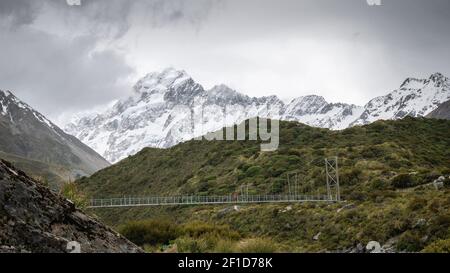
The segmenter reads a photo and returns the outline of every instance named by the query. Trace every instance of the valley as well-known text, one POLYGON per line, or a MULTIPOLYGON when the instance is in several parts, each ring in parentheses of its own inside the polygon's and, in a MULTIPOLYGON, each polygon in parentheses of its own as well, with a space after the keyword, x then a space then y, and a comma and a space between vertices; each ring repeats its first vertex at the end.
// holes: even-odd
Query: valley
MULTIPOLYGON (((110 145, 115 134, 120 134, 128 140, 117 147, 120 157, 114 157, 117 163, 111 165, 93 150, 60 129, 50 121, 9 92, 2 92, 0 124, 3 128, 0 155, 44 185, 63 195, 92 216, 109 225, 148 252, 367 252, 366 245, 372 241, 379 242, 383 252, 447 252, 449 246, 450 204, 448 196, 450 176, 450 123, 445 119, 446 103, 438 104, 449 95, 448 79, 437 73, 427 80, 408 79, 397 92, 370 102, 360 116, 369 118, 372 109, 382 109, 375 104, 391 105, 382 116, 378 111, 373 116, 387 120, 355 121, 344 129, 314 127, 295 121, 280 121, 279 144, 276 150, 271 152, 261 150, 262 139, 251 140, 248 115, 280 116, 274 112, 263 112, 269 109, 282 109, 264 103, 275 100, 245 98, 221 85, 208 94, 183 73, 169 70, 173 75, 152 74, 136 86, 144 90, 140 99, 133 98, 115 105, 108 122, 109 134, 100 133, 110 145), (193 139, 191 134, 172 139, 170 143, 141 141, 150 133, 162 131, 173 137, 176 131, 182 134, 191 127, 176 127, 187 122, 182 118, 168 117, 163 128, 147 127, 146 119, 153 120, 154 110, 168 109, 188 98, 186 92, 199 95, 206 109, 217 102, 222 106, 210 108, 204 129, 210 132, 220 129, 220 116, 210 115, 247 100, 252 110, 241 112, 240 107, 234 108, 234 117, 229 126, 247 128, 244 140, 224 136, 223 140, 193 139), (338 157, 341 203, 332 198, 324 202, 291 202, 306 199, 328 199, 325 159, 338 157), (158 196, 155 206, 146 207, 114 206, 114 201, 124 205, 158 196), (115 112, 143 135, 134 139, 134 129, 122 126, 115 112), (212 94, 222 99, 212 104, 212 94), (156 104, 155 97, 163 94, 164 98, 156 104), (190 198, 192 204, 176 204, 190 198), (438 179, 442 185, 437 189, 434 185, 438 179), (131 117, 141 121, 134 126, 131 117), (160 82, 149 88, 153 80, 160 82), (261 198, 270 202, 261 204, 261 198), (260 202, 250 202, 252 197, 260 202), (394 94, 401 94, 398 101, 394 94), (224 199, 221 205, 217 198, 224 199)), ((84 117, 85 128, 73 127, 82 139, 86 137, 94 141, 105 120, 98 116, 93 123, 84 117)), ((328 107, 316 103, 321 98, 309 97, 293 101, 301 111, 325 111, 328 107)))

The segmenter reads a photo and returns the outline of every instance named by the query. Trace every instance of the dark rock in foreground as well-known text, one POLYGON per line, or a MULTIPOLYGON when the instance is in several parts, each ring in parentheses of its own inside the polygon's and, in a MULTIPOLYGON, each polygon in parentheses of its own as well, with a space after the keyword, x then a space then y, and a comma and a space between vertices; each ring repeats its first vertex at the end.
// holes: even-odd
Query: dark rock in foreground
POLYGON ((55 194, 29 177, 24 173, 16 169, 8 162, 0 160, 0 252, 64 253, 72 251, 68 249, 68 243, 74 241, 80 244, 82 253, 101 252, 142 252, 142 250, 126 239, 107 227, 88 216, 76 208, 70 201, 55 194))

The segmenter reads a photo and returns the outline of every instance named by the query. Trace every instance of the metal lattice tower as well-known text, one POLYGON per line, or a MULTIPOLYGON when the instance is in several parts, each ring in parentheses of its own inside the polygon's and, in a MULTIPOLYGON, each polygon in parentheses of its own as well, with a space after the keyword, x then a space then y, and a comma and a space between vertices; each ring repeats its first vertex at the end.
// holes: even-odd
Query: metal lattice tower
POLYGON ((335 157, 330 159, 328 158, 325 159, 326 180, 327 184, 327 194, 330 201, 339 201, 341 200, 340 193, 339 178, 338 161, 338 157, 335 157))
POLYGON ((292 196, 296 197, 299 193, 299 175, 297 171, 295 171, 287 173, 287 177, 288 191, 289 195, 292 196))

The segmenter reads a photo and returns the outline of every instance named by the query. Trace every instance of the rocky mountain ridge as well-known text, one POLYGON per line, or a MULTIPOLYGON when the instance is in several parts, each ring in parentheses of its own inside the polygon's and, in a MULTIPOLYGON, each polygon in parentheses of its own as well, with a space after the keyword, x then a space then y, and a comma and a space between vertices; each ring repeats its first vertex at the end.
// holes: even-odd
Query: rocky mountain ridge
MULTIPOLYGON (((12 92, 0 90, 0 153, 2 157, 24 166, 30 165, 26 162, 37 161, 48 166, 53 170, 60 169, 52 172, 53 180, 59 183, 63 180, 75 179, 80 176, 89 175, 105 167, 110 166, 108 162, 93 150, 84 144, 75 137, 66 133, 43 115, 15 96, 12 92)), ((24 167, 24 170, 34 174, 31 170, 24 167)))

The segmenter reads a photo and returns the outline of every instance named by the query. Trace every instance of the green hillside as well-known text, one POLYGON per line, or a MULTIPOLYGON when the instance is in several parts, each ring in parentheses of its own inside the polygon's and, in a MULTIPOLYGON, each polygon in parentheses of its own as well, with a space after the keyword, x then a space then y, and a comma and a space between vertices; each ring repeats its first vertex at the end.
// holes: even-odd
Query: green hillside
POLYGON ((91 176, 77 181, 78 188, 90 197, 207 194, 230 194, 239 191, 241 185, 249 185, 250 193, 258 194, 287 192, 286 179, 288 173, 294 171, 299 173, 300 186, 299 193, 323 192, 325 184, 324 157, 339 156, 342 196, 345 202, 334 204, 258 205, 243 206, 235 209, 225 206, 104 209, 91 211, 106 222, 119 228, 125 233, 132 235, 135 227, 145 227, 142 232, 152 232, 152 225, 147 222, 131 223, 127 221, 155 219, 159 223, 168 222, 167 226, 177 227, 173 234, 160 242, 139 242, 150 245, 152 251, 163 245, 182 251, 237 251, 254 246, 258 249, 268 249, 272 251, 349 251, 359 244, 364 245, 373 240, 394 245, 395 251, 444 251, 449 248, 450 230, 450 197, 448 188, 450 171, 450 122, 443 120, 406 118, 398 121, 379 121, 367 126, 350 128, 342 131, 333 131, 309 127, 295 122, 281 122, 280 147, 276 152, 261 152, 257 141, 190 141, 166 150, 156 149, 147 149, 91 176), (446 178, 444 189, 436 190, 430 183, 443 174, 446 178), (196 227, 204 227, 196 232, 191 231, 196 227))

